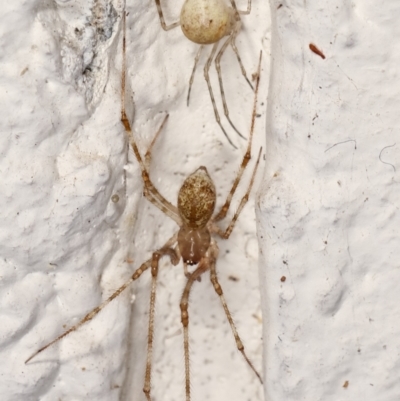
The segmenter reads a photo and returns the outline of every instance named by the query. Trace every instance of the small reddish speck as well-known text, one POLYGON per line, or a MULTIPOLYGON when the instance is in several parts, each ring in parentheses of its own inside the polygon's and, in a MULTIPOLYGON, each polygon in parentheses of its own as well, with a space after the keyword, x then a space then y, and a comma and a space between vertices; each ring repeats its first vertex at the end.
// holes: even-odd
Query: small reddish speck
POLYGON ((309 46, 310 50, 314 53, 318 55, 323 59, 325 59, 326 58, 322 51, 315 46, 314 44, 310 43, 309 46))

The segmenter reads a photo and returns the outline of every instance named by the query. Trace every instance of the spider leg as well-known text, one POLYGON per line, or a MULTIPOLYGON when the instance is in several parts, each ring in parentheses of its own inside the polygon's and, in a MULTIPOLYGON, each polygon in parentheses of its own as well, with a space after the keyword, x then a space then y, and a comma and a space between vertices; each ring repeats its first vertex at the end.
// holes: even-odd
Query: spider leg
POLYGON ((154 136, 152 141, 146 152, 144 159, 144 163, 147 171, 150 171, 151 157, 151 153, 154 145, 159 136, 163 129, 169 117, 169 114, 166 114, 158 130, 154 136))
MULTIPOLYGON (((222 78, 220 63, 221 58, 229 44, 231 43, 235 33, 234 31, 227 39, 219 51, 215 59, 215 64, 218 76, 219 83, 221 95, 224 111, 224 113, 229 123, 239 136, 243 138, 244 139, 246 139, 239 131, 235 126, 231 120, 229 116, 229 112, 226 101, 222 78)), ((240 20, 239 23, 240 25, 240 20)))
POLYGON ((145 379, 143 390, 148 401, 151 401, 150 393, 151 389, 150 383, 151 383, 152 355, 153 351, 154 325, 154 319, 156 295, 157 276, 158 276, 159 261, 162 256, 166 255, 170 256, 171 262, 174 266, 180 261, 175 249, 170 248, 177 239, 177 235, 174 235, 161 249, 153 253, 151 260, 151 269, 152 279, 150 301, 149 322, 148 329, 147 353, 145 379))
POLYGON ((250 131, 247 149, 243 159, 237 175, 234 181, 231 189, 224 204, 220 210, 217 214, 212 220, 212 222, 220 221, 225 218, 230 206, 233 196, 242 177, 244 171, 248 163, 251 158, 251 149, 254 129, 256 113, 257 102, 257 98, 259 86, 260 77, 261 59, 261 52, 260 55, 255 92, 252 116, 250 131))
POLYGON ((236 4, 234 0, 230 0, 232 8, 239 14, 244 15, 250 14, 251 10, 251 0, 248 0, 247 10, 241 11, 243 10, 238 10, 236 4))
MULTIPOLYGON (((260 148, 256 164, 254 168, 250 182, 248 186, 248 188, 245 194, 242 198, 238 208, 233 217, 230 223, 224 232, 218 228, 216 231, 222 238, 227 239, 228 239, 240 214, 243 208, 247 202, 252 188, 257 170, 259 163, 261 155, 262 148, 260 148)), ((213 227, 216 226, 215 224, 213 227)))
MULTIPOLYGON (((236 38, 238 33, 238 29, 235 28, 235 32, 232 33, 232 38, 230 42, 232 48, 236 56, 241 69, 242 74, 247 82, 251 89, 254 90, 253 86, 247 76, 247 74, 242 62, 242 61, 237 48, 236 45, 236 38)), ((239 26, 240 29, 240 24, 238 24, 239 26)))
MULTIPOLYGON (((123 13, 123 47, 121 89, 121 121, 123 124, 127 135, 132 147, 137 160, 141 169, 144 186, 144 194, 147 199, 176 222, 180 227, 181 221, 176 207, 163 197, 153 184, 150 178, 144 162, 141 156, 135 141, 129 120, 126 113, 125 104, 126 78, 126 38, 125 34, 126 30, 126 12, 123 13)), ((165 121, 164 122, 156 135, 156 139, 161 130, 165 121)), ((155 138, 150 146, 150 151, 154 142, 155 138)))
POLYGON ((180 25, 180 23, 179 21, 171 24, 170 25, 166 25, 163 14, 161 5, 160 0, 155 0, 156 5, 159 16, 160 21, 162 28, 166 31, 170 30, 180 25))
POLYGON ((241 26, 241 22, 240 15, 245 15, 250 14, 251 10, 251 0, 248 0, 248 3, 247 10, 242 11, 237 9, 237 8, 236 4, 234 0, 230 0, 232 8, 234 9, 236 22, 231 35, 232 39, 230 42, 233 50, 235 53, 239 64, 241 69, 242 74, 251 88, 253 90, 254 90, 253 86, 248 78, 240 56, 237 48, 235 43, 238 32, 239 33, 241 26))
POLYGON ((221 129, 228 141, 233 147, 237 149, 237 148, 230 139, 227 134, 221 123, 219 114, 217 109, 215 100, 211 84, 209 77, 209 70, 211 66, 212 61, 216 52, 218 44, 218 42, 213 45, 213 47, 211 53, 205 65, 204 72, 204 76, 207 83, 208 88, 212 103, 216 120, 221 129))
POLYGON ((189 85, 187 99, 187 106, 189 106, 189 103, 192 85, 194 80, 194 77, 196 69, 200 56, 201 52, 204 47, 204 45, 201 45, 195 57, 194 65, 193 68, 189 82, 189 85))
POLYGON ((231 328, 236 344, 237 348, 241 353, 247 363, 256 375, 262 384, 263 383, 260 375, 257 371, 252 363, 245 353, 244 346, 240 338, 224 297, 222 288, 219 282, 217 277, 216 266, 216 261, 218 254, 218 249, 216 244, 214 240, 210 247, 211 248, 210 257, 210 279, 215 291, 220 299, 231 328))
MULTIPOLYGON (((91 320, 114 299, 120 295, 130 284, 141 276, 143 272, 147 270, 151 265, 151 259, 142 264, 124 284, 120 287, 108 298, 98 306, 91 311, 82 319, 76 324, 52 341, 41 348, 29 357, 25 362, 25 364, 49 347, 57 342, 72 332, 76 330, 87 322, 91 320)), ((177 240, 176 239, 176 235, 168 241, 166 245, 173 239, 177 240)))
POLYGON ((198 266, 191 275, 189 274, 187 282, 181 298, 180 306, 181 312, 181 321, 183 326, 184 336, 184 346, 185 368, 185 381, 186 401, 190 401, 190 370, 189 347, 189 333, 188 329, 189 321, 188 307, 190 291, 192 286, 195 281, 199 279, 201 275, 209 268, 208 262, 208 258, 203 258, 200 262, 198 266))

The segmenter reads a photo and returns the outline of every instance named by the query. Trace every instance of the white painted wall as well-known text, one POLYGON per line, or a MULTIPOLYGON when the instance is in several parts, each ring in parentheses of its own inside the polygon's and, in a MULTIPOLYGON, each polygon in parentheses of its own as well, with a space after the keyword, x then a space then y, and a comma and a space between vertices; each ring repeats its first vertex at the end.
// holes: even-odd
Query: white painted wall
POLYGON ((267 123, 267 170, 258 201, 259 236, 261 240, 262 257, 261 266, 265 331, 266 392, 268 401, 333 400, 350 401, 399 400, 400 388, 397 376, 400 368, 399 303, 399 184, 399 67, 400 50, 398 42, 400 4, 394 0, 382 3, 359 1, 330 1, 326 2, 283 2, 281 8, 276 2, 272 6, 272 60, 267 123), (324 60, 309 50, 309 43, 315 44, 327 56, 324 60))
MULTIPOLYGON (((1 132, 0 263, 0 392, 2 400, 52 401, 57 400, 145 400, 142 393, 150 275, 145 275, 91 322, 25 365, 24 360, 110 295, 177 227, 141 196, 142 186, 136 160, 128 150, 124 131, 120 123, 121 14, 122 1, 15 1, 2 4, 0 27, 1 132), (120 197, 116 204, 110 200, 115 193, 120 197)), ((187 85, 197 47, 185 39, 179 29, 166 33, 161 29, 153 0, 128 5, 128 80, 132 114, 139 145, 144 152, 166 111, 171 115, 162 137, 154 150, 152 175, 161 192, 173 202, 184 178, 201 164, 206 165, 216 184, 221 205, 236 172, 247 144, 228 130, 240 150, 235 150, 227 144, 215 121, 202 72, 203 58, 194 82, 190 107, 186 106, 187 85)), ((263 400, 263 389, 237 352, 221 306, 208 280, 206 276, 194 288, 191 299, 192 399, 263 400)), ((258 257, 254 203, 249 201, 230 240, 221 243, 218 269, 226 297, 249 355, 260 370, 262 365, 261 315, 258 284, 258 257)), ((185 280, 181 266, 173 267, 165 260, 162 264, 158 292, 153 383, 154 401, 184 399, 184 368, 182 338, 178 303, 185 280)), ((269 5, 255 0, 251 15, 243 17, 244 29, 236 41, 249 76, 256 72, 259 49, 264 48, 264 57, 254 152, 264 143, 265 116, 269 71, 269 5)), ((222 65, 229 107, 233 120, 244 134, 248 135, 253 95, 241 75, 233 53, 228 50, 222 65)), ((167 19, 174 20, 179 16, 179 1, 165 5, 167 19)), ((218 94, 215 70, 211 69, 213 84, 218 94)), ((249 175, 237 193, 244 193, 249 175)))
MULTIPOLYGON (((272 4, 272 44, 270 61, 269 3, 254 0, 252 14, 243 18, 244 29, 237 42, 249 75, 255 72, 259 48, 264 48, 262 79, 254 148, 267 144, 265 172, 257 202, 264 335, 265 399, 270 400, 398 401, 400 390, 396 374, 399 364, 398 286, 398 133, 398 69, 400 53, 396 39, 400 9, 396 2, 285 2, 272 4), (327 56, 324 60, 308 48, 313 43, 327 56), (264 116, 267 92, 269 96, 266 128, 264 116)), ((142 400, 149 285, 147 274, 91 322, 25 366, 27 357, 107 297, 177 228, 142 197, 141 177, 119 121, 121 48, 120 17, 123 4, 100 2, 60 1, 16 1, 3 3, 0 24, 1 135, 0 260, 0 392, 2 400, 142 400), (110 201, 113 194, 119 194, 119 203, 110 201)), ((223 200, 246 146, 229 131, 241 150, 235 151, 226 142, 216 125, 201 69, 196 76, 189 109, 185 103, 188 80, 197 46, 185 40, 179 29, 166 33, 161 29, 153 0, 128 5, 128 88, 134 102, 134 125, 142 151, 147 147, 166 110, 171 116, 153 155, 152 177, 164 195, 173 202, 184 177, 201 164, 207 165, 223 200)), ((264 400, 263 390, 236 350, 217 298, 206 277, 194 287, 191 302, 192 400, 264 400)), ((261 317, 256 265, 258 256, 253 203, 249 201, 229 242, 222 243, 218 268, 227 299, 248 352, 257 367, 262 367, 261 317)), ((184 400, 184 372, 182 339, 178 304, 184 280, 181 266, 172 268, 166 259, 162 264, 159 283, 153 383, 154 400, 184 400)), ((231 50, 224 57, 224 78, 231 115, 241 131, 247 133, 253 96, 241 75, 231 50)), ((164 5, 168 21, 175 21, 179 13, 179 1, 164 5)))

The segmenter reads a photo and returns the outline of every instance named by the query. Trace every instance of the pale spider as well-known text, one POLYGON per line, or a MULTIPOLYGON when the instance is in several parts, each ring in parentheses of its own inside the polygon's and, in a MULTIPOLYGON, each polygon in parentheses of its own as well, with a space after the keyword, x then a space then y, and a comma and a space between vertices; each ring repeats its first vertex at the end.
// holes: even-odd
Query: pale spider
POLYGON ((261 154, 261 147, 246 193, 242 198, 238 208, 226 229, 224 231, 215 223, 225 218, 230 206, 231 201, 246 167, 251 157, 251 149, 256 113, 257 97, 260 79, 261 53, 258 68, 250 132, 247 149, 234 182, 225 202, 218 213, 212 217, 216 201, 216 191, 215 186, 205 167, 201 166, 184 180, 178 194, 177 207, 172 204, 162 196, 151 181, 146 165, 150 162, 152 148, 168 117, 167 115, 150 145, 143 160, 132 133, 131 126, 125 111, 125 72, 126 60, 125 45, 126 41, 125 36, 126 15, 124 12, 123 21, 123 61, 121 85, 121 120, 141 170, 144 187, 143 194, 147 199, 177 223, 179 230, 159 249, 153 252, 152 257, 141 265, 125 283, 121 286, 106 300, 87 314, 83 319, 37 351, 24 362, 27 363, 40 353, 92 319, 114 299, 118 297, 128 286, 150 268, 152 277, 150 301, 146 367, 143 391, 148 401, 151 401, 151 378, 156 288, 160 257, 169 256, 172 264, 177 265, 181 259, 187 279, 181 298, 180 307, 184 338, 185 372, 185 383, 186 401, 190 401, 190 381, 189 334, 188 327, 189 321, 188 306, 189 296, 193 283, 198 280, 203 273, 210 270, 210 279, 215 291, 220 299, 234 336, 237 348, 241 353, 247 363, 262 383, 261 377, 247 356, 230 313, 217 277, 216 266, 219 251, 218 246, 212 234, 217 235, 224 239, 228 239, 241 212, 248 199, 255 177, 261 154), (188 269, 188 265, 196 266, 191 273, 188 269))
POLYGON ((215 116, 217 122, 225 136, 231 145, 236 148, 229 137, 221 122, 214 96, 209 76, 209 70, 217 50, 219 42, 223 37, 228 36, 215 58, 215 65, 217 71, 224 113, 229 123, 240 136, 245 139, 234 125, 229 116, 229 112, 226 101, 222 78, 220 63, 221 58, 228 46, 231 46, 236 56, 240 66, 242 74, 252 89, 253 89, 242 62, 235 41, 241 27, 241 15, 249 14, 251 10, 251 0, 248 0, 247 10, 244 11, 238 10, 234 0, 230 0, 231 8, 226 4, 226 0, 185 0, 181 10, 179 21, 168 25, 165 22, 161 5, 160 0, 155 0, 162 28, 167 31, 180 26, 185 36, 193 42, 201 45, 196 55, 193 69, 190 78, 187 99, 187 105, 189 105, 190 94, 196 68, 204 45, 213 44, 212 49, 204 68, 204 73, 212 103, 215 116))

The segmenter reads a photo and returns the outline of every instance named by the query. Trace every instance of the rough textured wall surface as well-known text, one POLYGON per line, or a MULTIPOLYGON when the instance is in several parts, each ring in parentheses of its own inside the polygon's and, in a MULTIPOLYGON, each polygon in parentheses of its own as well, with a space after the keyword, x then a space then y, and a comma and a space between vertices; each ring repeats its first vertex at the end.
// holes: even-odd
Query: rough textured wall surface
POLYGON ((124 259, 126 255, 125 236, 120 236, 127 219, 123 215, 125 201, 123 168, 126 162, 126 142, 118 122, 119 107, 110 95, 118 89, 118 78, 110 73, 117 50, 118 27, 116 10, 90 9, 89 4, 35 1, 15 1, 3 5, 1 19, 1 171, 1 224, 0 228, 1 280, 0 304, 1 310, 1 398, 5 400, 78 400, 84 398, 102 400, 118 399, 110 389, 123 383, 122 360, 124 353, 126 326, 119 317, 129 312, 121 302, 111 306, 101 318, 88 327, 88 331, 75 333, 27 365, 23 364, 31 352, 43 345, 92 308, 117 285, 125 274, 124 259), (110 201, 112 194, 120 194, 120 201, 117 205, 110 201), (100 356, 106 349, 109 354, 108 361, 100 356), (101 319, 107 320, 107 327, 102 327, 101 319))
MULTIPOLYGON (((0 392, 2 400, 46 401, 63 400, 144 400, 143 385, 150 283, 150 275, 145 275, 89 323, 50 348, 25 365, 24 361, 34 352, 54 338, 105 299, 176 230, 176 225, 143 198, 140 174, 120 121, 121 35, 122 1, 51 0, 17 1, 3 3, 0 19, 1 122, 0 151, 1 186, 0 227, 0 392)), ((209 71, 222 121, 238 150, 228 144, 216 123, 202 71, 209 49, 201 57, 193 85, 190 106, 185 105, 188 83, 198 46, 186 40, 179 29, 168 32, 161 30, 154 0, 128 2, 127 41, 128 49, 127 88, 129 112, 143 154, 167 110, 171 115, 153 154, 151 173, 158 188, 172 203, 185 177, 201 165, 206 166, 215 182, 220 207, 238 169, 246 144, 228 125, 223 115, 215 66, 209 71)), ((263 400, 263 389, 237 351, 220 303, 207 277, 194 286, 190 304, 192 388, 193 399, 263 400)), ((258 255, 253 194, 228 242, 220 240, 219 277, 242 340, 257 369, 262 370, 262 323, 258 285, 258 255)), ((158 290, 152 388, 155 401, 184 400, 184 364, 179 302, 185 279, 181 265, 173 267, 166 258, 161 264, 158 290)), ((265 50, 253 152, 265 144, 265 116, 269 71, 269 3, 254 1, 251 14, 243 17, 243 29, 238 36, 237 45, 249 77, 255 73, 260 49, 265 50)), ((253 94, 240 72, 234 53, 228 49, 221 62, 226 95, 232 120, 246 137, 249 131, 253 94)), ((166 20, 174 21, 179 17, 180 1, 164 3, 166 20)), ((236 209, 250 177, 246 174, 232 205, 232 212, 236 209)), ((243 10, 247 2, 241 1, 238 5, 243 10)), ((264 166, 260 166, 257 185, 264 166)))
POLYGON ((360 1, 300 2, 271 2, 272 20, 272 58, 267 121, 267 170, 258 201, 258 215, 262 257, 261 263, 265 332, 266 400, 271 401, 321 400, 326 401, 399 400, 400 388, 397 376, 400 367, 399 302, 400 249, 398 239, 400 221, 398 208, 399 190, 399 64, 400 50, 397 38, 400 4, 394 0, 380 4, 360 1), (310 50, 310 43, 321 50, 325 58, 310 50))

